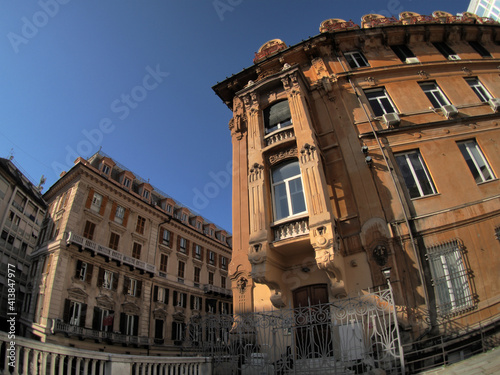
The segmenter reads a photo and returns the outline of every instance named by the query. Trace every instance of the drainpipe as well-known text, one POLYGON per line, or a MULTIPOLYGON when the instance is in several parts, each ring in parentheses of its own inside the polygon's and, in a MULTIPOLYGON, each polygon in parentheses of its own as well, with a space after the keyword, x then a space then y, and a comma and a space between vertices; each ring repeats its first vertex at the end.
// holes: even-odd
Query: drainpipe
MULTIPOLYGON (((380 140, 369 115, 366 110, 356 89, 349 76, 349 72, 345 68, 343 63, 338 54, 335 54, 344 71, 347 75, 347 79, 352 88, 361 107, 369 123, 372 132, 387 168, 395 189, 397 197, 403 212, 404 220, 407 226, 412 248, 419 265, 419 276, 424 293, 424 297, 426 305, 429 309, 429 313, 431 311, 429 303, 429 300, 427 288, 422 272, 422 264, 418 249, 415 242, 412 226, 407 210, 400 192, 398 188, 398 185, 392 171, 380 140)), ((431 326, 434 319, 431 318, 431 326)))

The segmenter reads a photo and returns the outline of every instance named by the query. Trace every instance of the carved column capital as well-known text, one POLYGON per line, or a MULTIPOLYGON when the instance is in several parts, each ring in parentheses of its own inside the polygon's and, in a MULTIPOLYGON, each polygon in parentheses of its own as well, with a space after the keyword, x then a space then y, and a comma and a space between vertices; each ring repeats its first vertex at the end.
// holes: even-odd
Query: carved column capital
POLYGON ((237 139, 237 140, 241 140, 246 127, 245 125, 245 121, 244 117, 240 114, 236 114, 229 122, 229 130, 231 131, 231 135, 237 139))
POLYGON ((257 163, 254 163, 253 166, 250 167, 249 172, 249 182, 251 183, 262 179, 264 167, 261 165, 257 163))
POLYGON ((318 160, 317 159, 317 150, 315 146, 314 145, 310 145, 307 143, 301 148, 300 153, 300 159, 302 164, 304 164, 318 160))

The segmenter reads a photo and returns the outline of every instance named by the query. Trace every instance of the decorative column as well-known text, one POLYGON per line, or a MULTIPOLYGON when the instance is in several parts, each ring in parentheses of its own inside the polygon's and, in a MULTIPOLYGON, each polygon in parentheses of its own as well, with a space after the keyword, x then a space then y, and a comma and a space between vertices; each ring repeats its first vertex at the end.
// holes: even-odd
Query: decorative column
POLYGON ((288 75, 282 78, 283 87, 287 93, 299 152, 299 159, 309 218, 309 231, 310 241, 315 251, 315 256, 318 267, 326 272, 330 280, 331 294, 337 298, 342 297, 346 294, 344 286, 344 271, 343 260, 339 249, 340 243, 331 206, 323 164, 320 155, 313 125, 312 120, 307 110, 308 106, 305 97, 306 89, 301 76, 299 70, 292 70, 288 75))

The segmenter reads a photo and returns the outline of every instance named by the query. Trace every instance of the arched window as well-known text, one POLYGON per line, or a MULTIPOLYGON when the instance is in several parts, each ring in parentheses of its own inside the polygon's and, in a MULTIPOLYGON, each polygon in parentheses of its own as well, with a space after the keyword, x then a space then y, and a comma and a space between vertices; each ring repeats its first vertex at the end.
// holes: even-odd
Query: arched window
POLYGON ((264 110, 264 116, 265 130, 266 134, 273 132, 277 130, 288 126, 292 124, 291 116, 290 111, 288 100, 283 100, 271 105, 264 110))
POLYGON ((298 161, 290 161, 279 164, 279 165, 272 169, 272 195, 273 199, 275 220, 279 220, 288 217, 300 214, 306 212, 306 206, 300 169, 298 161))

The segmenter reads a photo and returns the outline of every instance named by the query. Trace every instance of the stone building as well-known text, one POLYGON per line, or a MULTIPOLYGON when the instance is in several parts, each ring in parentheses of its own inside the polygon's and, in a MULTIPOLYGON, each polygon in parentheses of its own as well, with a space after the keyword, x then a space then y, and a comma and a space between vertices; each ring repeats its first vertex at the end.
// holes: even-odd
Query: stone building
POLYGON ((40 227, 46 211, 46 205, 42 197, 39 187, 35 186, 10 159, 0 158, 0 250, 2 258, 0 268, 0 329, 10 332, 11 325, 6 323, 6 320, 14 316, 16 333, 18 328, 18 316, 22 308, 28 308, 31 295, 27 289, 28 281, 28 272, 30 268, 30 256, 36 245, 40 231, 40 227), (8 314, 13 313, 17 315, 8 314))
POLYGON ((413 337, 422 337, 452 327, 457 332, 498 320, 500 316, 500 257, 500 128, 500 27, 497 22, 468 13, 456 16, 437 10, 430 16, 403 11, 397 19, 371 14, 364 16, 360 25, 339 19, 328 19, 320 25, 320 34, 289 47, 278 38, 265 43, 255 55, 254 64, 212 87, 233 114, 229 126, 232 137, 233 159, 233 255, 229 270, 234 292, 235 313, 338 301, 386 283, 383 274, 390 267, 400 325, 413 337))
POLYGON ((30 272, 32 301, 24 317, 27 333, 43 341, 98 351, 140 354, 178 354, 188 338, 192 341, 196 339, 189 330, 191 321, 207 314, 230 313, 232 309, 231 286, 228 276, 228 266, 231 259, 231 236, 225 231, 183 206, 104 154, 100 152, 85 160, 78 157, 74 166, 43 194, 48 204, 48 212, 40 233, 38 246, 32 255, 33 264, 30 272))

